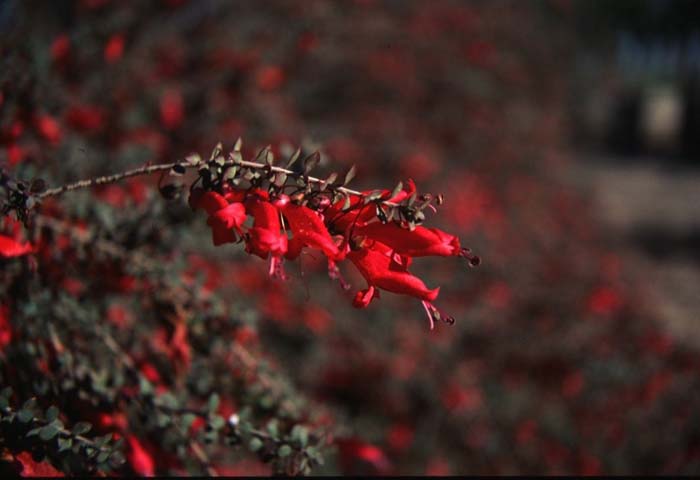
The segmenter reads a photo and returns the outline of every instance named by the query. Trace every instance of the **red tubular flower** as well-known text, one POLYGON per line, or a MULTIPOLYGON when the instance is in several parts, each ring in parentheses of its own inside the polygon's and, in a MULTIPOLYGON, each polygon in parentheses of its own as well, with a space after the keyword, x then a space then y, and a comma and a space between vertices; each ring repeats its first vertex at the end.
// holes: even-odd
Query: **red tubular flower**
POLYGON ((346 232, 352 225, 363 225, 367 222, 371 221, 376 215, 375 208, 362 208, 361 203, 363 197, 357 196, 351 196, 349 205, 347 211, 343 212, 345 205, 345 200, 340 200, 327 208, 324 214, 328 221, 335 231, 340 232, 346 232))
POLYGON ((127 439, 130 448, 127 457, 131 466, 135 473, 141 476, 148 477, 154 476, 155 472, 155 462, 152 456, 142 445, 136 437, 129 435, 127 439))
POLYGON ((379 291, 372 286, 370 286, 364 290, 358 291, 353 300, 353 306, 357 308, 366 308, 369 304, 374 298, 379 298, 379 291))
POLYGON ((35 119, 35 126, 40 136, 48 142, 53 145, 60 143, 63 135, 60 125, 52 116, 45 114, 40 114, 35 119))
MULTIPOLYGON (((408 272, 405 266, 397 262, 394 258, 379 251, 373 247, 348 252, 347 256, 353 263, 367 281, 369 286, 383 289, 395 293, 409 295, 425 301, 431 302, 435 300, 439 292, 439 287, 431 290, 426 287, 422 280, 408 272)), ((374 296, 374 292, 368 289, 361 298, 356 297, 355 306, 366 306, 374 296)))
POLYGON ((384 224, 376 222, 355 229, 356 234, 381 242, 400 255, 410 257, 435 256, 461 256, 467 258, 472 266, 478 265, 480 261, 478 257, 471 254, 469 249, 461 248, 459 239, 454 236, 436 228, 429 228, 418 226, 412 231, 402 227, 396 222, 384 224))
POLYGON ((247 210, 254 218, 253 228, 249 229, 246 241, 246 251, 266 260, 271 254, 270 271, 270 276, 278 276, 284 279, 285 275, 282 269, 282 256, 288 252, 288 240, 286 234, 282 233, 279 208, 267 201, 256 197, 246 201, 247 210))
POLYGON ((35 251, 35 248, 29 243, 21 243, 10 237, 4 235, 0 235, 0 256, 8 258, 26 255, 35 251))
POLYGON ((207 223, 212 229, 212 234, 213 244, 216 246, 226 243, 236 242, 242 233, 241 228, 246 219, 246 214, 245 209, 242 203, 238 202, 229 203, 223 196, 215 192, 204 192, 194 189, 189 200, 190 206, 194 209, 203 208, 209 215, 207 223))
POLYGON ((287 258, 292 259, 299 255, 301 248, 305 246, 321 250, 330 260, 341 260, 344 256, 343 252, 340 250, 327 230, 321 217, 314 211, 306 207, 289 203, 281 207, 282 211, 289 224, 293 236, 289 243, 287 254, 287 258))
POLYGON ((207 224, 212 228, 212 236, 214 245, 218 246, 225 243, 232 243, 238 240, 237 234, 242 234, 241 228, 246 218, 245 207, 240 203, 232 203, 224 208, 219 210, 208 218, 207 224))
MULTIPOLYGON (((337 232, 346 232, 352 227, 364 226, 369 222, 376 217, 376 211, 374 207, 363 208, 362 203, 365 196, 370 194, 374 191, 364 191, 361 196, 358 195, 350 197, 350 202, 345 212, 343 212, 346 201, 342 199, 330 206, 324 213, 330 223, 337 232)), ((405 188, 392 197, 390 197, 392 192, 388 190, 381 190, 381 198, 385 201, 396 203, 400 202, 411 196, 416 190, 414 182, 409 179, 405 188)))
POLYGON ((2 352, 7 345, 12 341, 13 335, 13 329, 11 324, 9 320, 9 308, 5 305, 0 305, 0 352, 2 352))

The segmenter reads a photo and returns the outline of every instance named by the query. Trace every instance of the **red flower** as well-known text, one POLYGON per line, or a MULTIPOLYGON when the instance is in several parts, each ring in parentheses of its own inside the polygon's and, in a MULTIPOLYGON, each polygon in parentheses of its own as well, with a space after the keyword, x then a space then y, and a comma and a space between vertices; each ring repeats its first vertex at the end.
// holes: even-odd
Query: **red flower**
MULTIPOLYGON (((349 205, 345 208, 346 201, 342 199, 330 206, 324 213, 329 222, 336 231, 341 232, 345 232, 351 227, 358 227, 363 226, 376 217, 376 211, 374 207, 364 207, 362 203, 365 196, 374 192, 372 191, 363 191, 362 196, 356 195, 350 197, 349 205)), ((394 203, 399 203, 414 194, 416 190, 414 182, 409 179, 406 188, 398 192, 395 196, 391 197, 391 191, 387 190, 382 190, 380 199, 394 203)))
POLYGON ((258 88, 263 91, 273 91, 279 89, 285 80, 285 75, 282 69, 275 65, 267 65, 269 66, 264 66, 257 72, 256 81, 258 88))
POLYGON ((292 238, 289 243, 287 257, 293 259, 297 257, 304 246, 321 250, 330 260, 341 260, 344 256, 329 233, 320 215, 309 208, 289 203, 282 207, 282 211, 289 224, 292 234, 292 238))
POLYGON ((355 233, 359 235, 365 235, 371 239, 383 243, 399 254, 413 257, 428 256, 446 256, 459 255, 461 251, 459 239, 438 229, 418 226, 412 231, 406 228, 402 228, 397 222, 383 223, 375 222, 357 229, 355 233))
MULTIPOLYGON (((349 252, 347 256, 359 270, 368 283, 369 287, 380 288, 395 293, 409 295, 425 301, 432 302, 438 297, 439 288, 429 290, 419 278, 409 273, 406 266, 396 261, 394 257, 381 252, 374 245, 370 248, 364 248, 349 252)), ((372 294, 368 289, 367 295, 372 294)))
POLYGON ((9 308, 5 305, 0 305, 0 352, 3 351, 5 346, 9 344, 12 340, 13 335, 13 331, 12 326, 9 320, 9 308))
POLYGON ((22 147, 14 143, 7 146, 7 156, 8 162, 10 167, 14 166, 20 163, 25 159, 26 153, 22 147))
POLYGON ((89 105, 78 105, 70 109, 66 115, 66 122, 78 131, 87 132, 92 132, 100 130, 104 123, 105 117, 105 113, 100 107, 89 105))
POLYGON ((212 229, 213 239, 214 246, 217 246, 226 243, 231 243, 237 241, 237 237, 236 233, 240 234, 242 225, 246 218, 245 209, 242 203, 233 203, 209 216, 207 223, 212 229))
POLYGON ((21 243, 10 237, 4 235, 0 235, 0 256, 8 258, 22 256, 34 252, 35 248, 29 243, 21 243))
POLYGON ((60 142, 62 135, 61 129, 57 121, 49 115, 44 114, 36 117, 35 121, 35 125, 38 132, 45 140, 52 144, 56 144, 60 142))
POLYGON ((52 464, 47 461, 38 462, 34 460, 32 454, 25 451, 15 456, 15 460, 20 463, 22 468, 19 474, 22 477, 65 477, 64 473, 56 469, 52 464))
POLYGON ((51 57, 54 62, 61 62, 65 60, 68 56, 70 52, 70 40, 67 34, 61 34, 54 39, 51 45, 50 50, 51 57))
POLYGON ((383 451, 376 446, 365 442, 357 438, 349 438, 345 439, 339 439, 335 441, 339 448, 340 458, 340 462, 345 472, 353 472, 357 471, 358 463, 365 463, 369 465, 379 473, 388 473, 392 466, 389 460, 383 451))
POLYGON ((181 125, 184 118, 184 104, 182 94, 179 89, 168 89, 160 99, 160 116, 163 126, 167 129, 174 129, 181 125))
POLYGON ((216 246, 226 243, 236 242, 238 239, 238 235, 242 234, 242 226, 246 219, 245 209, 242 203, 236 202, 229 204, 227 200, 221 195, 215 192, 202 192, 195 189, 189 199, 190 205, 193 209, 204 208, 209 215, 207 223, 212 229, 212 234, 213 244, 216 246))
POLYGON ((436 256, 462 256, 468 259, 473 266, 479 264, 479 258, 471 255, 469 249, 461 248, 459 239, 454 236, 436 228, 428 228, 417 225, 414 230, 403 228, 396 222, 384 223, 374 222, 356 229, 354 233, 360 236, 365 236, 372 240, 380 241, 399 255, 411 257, 436 256))
POLYGON ((254 218, 254 222, 253 227, 248 230, 248 238, 246 244, 246 251, 265 259, 271 254, 278 257, 286 254, 288 241, 286 236, 281 233, 280 211, 273 205, 269 202, 255 198, 246 202, 246 207, 248 211, 254 218))
POLYGON ((154 476, 155 472, 155 463, 151 455, 141 444, 136 437, 130 435, 127 438, 129 444, 130 450, 127 456, 130 464, 135 473, 141 476, 149 477, 150 476, 154 476))
POLYGON ((124 49, 125 41, 124 36, 120 34, 116 34, 111 36, 105 46, 104 51, 104 58, 107 63, 113 63, 117 61, 122 57, 124 49))

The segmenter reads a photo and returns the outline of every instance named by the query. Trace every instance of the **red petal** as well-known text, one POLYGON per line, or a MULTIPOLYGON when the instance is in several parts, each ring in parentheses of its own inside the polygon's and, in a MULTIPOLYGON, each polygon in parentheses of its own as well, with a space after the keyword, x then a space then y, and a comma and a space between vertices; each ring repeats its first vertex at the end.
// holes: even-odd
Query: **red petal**
POLYGON ((337 246, 330 235, 320 216, 316 212, 306 207, 292 204, 288 204, 283 207, 282 211, 290 226, 294 238, 302 242, 306 246, 319 249, 328 257, 335 260, 342 260, 342 253, 337 246))
POLYGON ((380 293, 371 286, 364 290, 358 291, 353 301, 353 306, 357 308, 366 308, 374 298, 378 298, 380 293))
POLYGON ((390 257, 374 249, 362 249, 355 251, 351 251, 347 256, 355 265, 370 285, 395 293, 413 296, 422 300, 433 301, 438 297, 439 288, 429 290, 420 279, 407 271, 405 266, 397 263, 390 257))
POLYGON ((241 230, 241 226, 244 222, 246 218, 245 209, 241 203, 232 203, 210 215, 207 223, 212 229, 212 236, 214 245, 218 246, 225 243, 231 243, 237 241, 237 235, 241 230))
POLYGON ((227 207, 229 203, 224 197, 216 192, 204 192, 200 189, 194 189, 190 196, 189 202, 191 207, 195 210, 201 208, 205 209, 209 215, 211 215, 222 209, 227 207))
POLYGON ((20 476, 25 477, 65 477, 64 473, 58 470, 47 461, 37 462, 33 459, 31 453, 25 451, 15 456, 15 458, 22 466, 22 471, 20 472, 20 476))
POLYGON ((246 202, 247 211, 254 217, 254 227, 257 227, 279 232, 281 228, 279 210, 272 204, 266 201, 263 201, 256 199, 246 202))
POLYGON ((20 243, 12 238, 2 235, 0 235, 0 256, 7 257, 16 257, 25 255, 34 252, 34 247, 29 243, 20 243))
POLYGON ((152 457, 141 444, 136 437, 132 436, 127 437, 130 448, 130 451, 128 457, 129 462, 135 473, 141 476, 154 476, 155 463, 152 457))
POLYGON ((435 228, 426 228, 418 225, 413 231, 403 228, 395 222, 384 224, 376 222, 356 229, 356 235, 363 235, 386 245, 400 255, 413 257, 428 256, 451 256, 460 254, 460 243, 458 238, 454 236, 435 228))
POLYGON ((253 227, 248 232, 249 236, 246 245, 246 250, 250 253, 254 254, 264 259, 271 253, 276 256, 284 255, 287 252, 288 240, 286 236, 281 235, 279 230, 276 231, 263 228, 253 227))

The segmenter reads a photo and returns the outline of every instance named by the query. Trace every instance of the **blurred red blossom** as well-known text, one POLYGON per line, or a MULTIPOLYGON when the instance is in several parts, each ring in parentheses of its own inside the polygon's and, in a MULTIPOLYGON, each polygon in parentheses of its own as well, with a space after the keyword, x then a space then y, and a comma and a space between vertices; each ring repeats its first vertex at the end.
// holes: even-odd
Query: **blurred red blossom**
POLYGON ((125 42, 125 38, 123 34, 113 34, 108 40, 105 45, 103 53, 104 59, 106 62, 111 64, 119 61, 122 57, 124 52, 125 42))

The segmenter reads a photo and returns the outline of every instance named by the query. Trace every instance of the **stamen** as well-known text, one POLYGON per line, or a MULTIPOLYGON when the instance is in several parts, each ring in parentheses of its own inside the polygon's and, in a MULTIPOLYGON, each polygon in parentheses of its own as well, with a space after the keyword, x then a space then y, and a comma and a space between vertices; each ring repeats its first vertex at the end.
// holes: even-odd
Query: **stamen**
POLYGON ((481 261, 480 257, 473 254, 472 254, 470 249, 468 248, 462 248, 460 251, 459 256, 463 257, 468 260, 469 266, 472 267, 476 267, 480 265, 481 261))
POLYGON ((286 281, 288 277, 285 272, 283 266, 284 260, 280 257, 272 256, 270 260, 270 264, 269 275, 274 278, 277 278, 281 280, 286 281))
POLYGON ((328 271, 329 277, 333 280, 338 280, 339 283, 342 289, 346 291, 352 288, 350 284, 346 282, 341 273, 339 268, 335 262, 329 259, 328 264, 328 271))
POLYGON ((434 322, 432 313, 431 309, 432 305, 428 302, 424 300, 423 299, 422 304, 428 317, 430 326, 430 330, 434 330, 434 322))
POLYGON ((430 323, 430 330, 434 330, 434 324, 435 320, 441 321, 449 325, 453 325, 455 321, 454 317, 446 314, 442 311, 429 302, 424 300, 422 303, 425 310, 428 316, 430 323))

